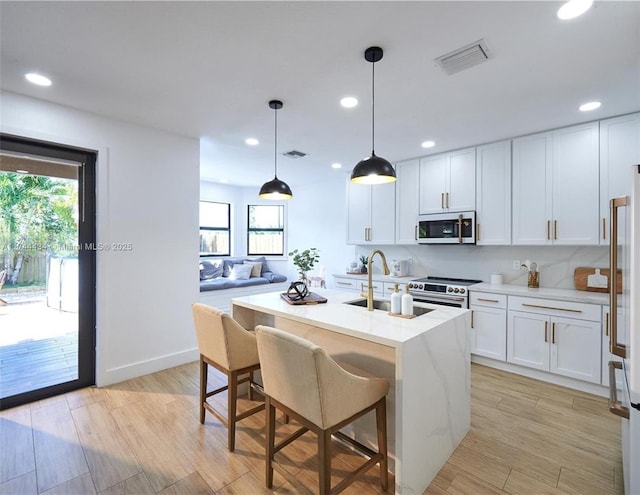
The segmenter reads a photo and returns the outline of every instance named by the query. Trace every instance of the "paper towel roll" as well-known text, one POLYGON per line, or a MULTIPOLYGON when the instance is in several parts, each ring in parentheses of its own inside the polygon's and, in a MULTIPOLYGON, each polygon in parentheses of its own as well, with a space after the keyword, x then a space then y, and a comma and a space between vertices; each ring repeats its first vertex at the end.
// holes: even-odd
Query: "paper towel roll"
POLYGON ((501 274, 492 274, 491 277, 491 284, 494 285, 502 285, 503 283, 503 275, 501 274))

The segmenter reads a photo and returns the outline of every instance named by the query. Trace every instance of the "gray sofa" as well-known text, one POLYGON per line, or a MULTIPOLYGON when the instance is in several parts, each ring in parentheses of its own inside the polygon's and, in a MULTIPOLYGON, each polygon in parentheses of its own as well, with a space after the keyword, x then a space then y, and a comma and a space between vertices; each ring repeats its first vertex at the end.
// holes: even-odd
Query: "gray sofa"
POLYGON ((246 257, 231 257, 227 258, 205 258, 200 260, 200 292, 219 290, 240 287, 245 287, 283 282, 287 280, 287 276, 271 272, 269 268, 265 257, 259 257, 254 259, 246 257), (231 276, 233 265, 240 264, 244 264, 245 261, 262 263, 260 271, 260 276, 254 276, 244 279, 235 279, 231 276))

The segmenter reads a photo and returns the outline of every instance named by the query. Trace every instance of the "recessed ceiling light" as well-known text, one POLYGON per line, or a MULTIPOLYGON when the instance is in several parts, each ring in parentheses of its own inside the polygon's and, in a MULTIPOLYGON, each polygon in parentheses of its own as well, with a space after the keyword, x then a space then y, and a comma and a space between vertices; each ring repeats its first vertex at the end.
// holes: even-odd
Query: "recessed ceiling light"
POLYGON ((558 9, 557 14, 557 18, 564 20, 572 19, 581 15, 585 13, 593 4, 593 0, 569 0, 558 9))
POLYGON ((27 73, 26 75, 25 73, 25 78, 30 82, 37 85, 42 86, 50 86, 53 82, 48 78, 40 74, 36 73, 27 73))
POLYGON ((16 173, 25 174, 29 174, 29 171, 21 169, 16 169, 15 171, 16 173))
POLYGON ((224 184, 228 183, 228 179, 225 178, 221 178, 219 181, 219 182, 224 184))
POLYGON ((330 166, 334 169, 338 169, 342 168, 342 164, 340 163, 334 163, 330 166))
POLYGON ((255 146, 259 144, 259 140, 258 140, 254 138, 247 138, 245 141, 246 144, 250 146, 255 146))
POLYGON ((348 108, 352 108, 358 105, 358 99, 354 97, 348 96, 350 97, 345 97, 340 100, 340 103, 343 107, 348 108))
POLYGON ((435 142, 430 140, 420 143, 423 148, 431 148, 435 146, 435 142))
POLYGON ((594 110, 600 107, 601 106, 601 102, 597 101, 593 101, 580 105, 579 110, 584 112, 594 110))

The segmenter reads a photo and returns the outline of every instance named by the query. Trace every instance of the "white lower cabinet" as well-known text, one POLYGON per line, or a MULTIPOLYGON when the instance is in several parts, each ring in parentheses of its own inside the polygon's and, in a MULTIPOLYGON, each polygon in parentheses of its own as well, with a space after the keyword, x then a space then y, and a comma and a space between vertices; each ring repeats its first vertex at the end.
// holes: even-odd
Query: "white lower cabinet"
POLYGON ((561 302, 550 300, 516 297, 509 296, 507 334, 507 362, 594 383, 601 384, 601 326, 599 306, 589 304, 561 302), (558 316, 559 313, 572 315, 570 317, 558 316))
POLYGON ((470 292, 471 326, 471 353, 477 355, 501 361, 506 361, 506 296, 499 294, 470 292))
MULTIPOLYGON (((336 288, 360 293, 368 291, 368 282, 348 277, 344 277, 334 276, 334 281, 336 288)), ((374 296, 380 297, 384 296, 384 283, 381 281, 377 281, 373 280, 372 284, 374 296)))

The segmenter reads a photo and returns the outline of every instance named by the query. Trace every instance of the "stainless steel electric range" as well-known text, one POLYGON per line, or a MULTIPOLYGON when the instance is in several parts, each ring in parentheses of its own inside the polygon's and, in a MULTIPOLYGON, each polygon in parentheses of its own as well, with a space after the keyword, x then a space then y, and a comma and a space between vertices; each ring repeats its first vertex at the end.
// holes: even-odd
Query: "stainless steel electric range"
POLYGON ((410 292, 416 302, 420 302, 443 305, 468 309, 468 290, 471 285, 483 282, 480 280, 476 280, 440 277, 428 277, 413 280, 408 284, 410 292))

